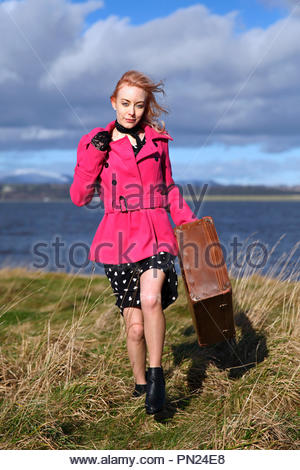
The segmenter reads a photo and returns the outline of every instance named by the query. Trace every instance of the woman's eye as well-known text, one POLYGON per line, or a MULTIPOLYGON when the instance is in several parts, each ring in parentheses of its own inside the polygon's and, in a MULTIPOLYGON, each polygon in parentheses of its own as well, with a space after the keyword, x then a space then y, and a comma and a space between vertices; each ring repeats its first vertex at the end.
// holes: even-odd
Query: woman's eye
MULTIPOLYGON (((137 108, 141 108, 140 109, 144 108, 144 105, 142 104, 138 105, 137 104, 137 108)), ((123 103, 122 104, 122 105, 127 107, 127 106, 130 104, 125 102, 123 103)))

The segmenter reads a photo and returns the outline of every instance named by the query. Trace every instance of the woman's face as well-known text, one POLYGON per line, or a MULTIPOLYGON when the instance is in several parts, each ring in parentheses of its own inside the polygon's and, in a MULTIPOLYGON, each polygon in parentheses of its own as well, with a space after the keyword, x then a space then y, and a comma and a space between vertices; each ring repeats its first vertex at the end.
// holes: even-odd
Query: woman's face
POLYGON ((117 121, 122 125, 127 128, 133 128, 141 119, 143 115, 145 109, 147 92, 141 88, 124 84, 119 90, 116 99, 112 98, 111 100, 112 106, 115 109, 117 121))

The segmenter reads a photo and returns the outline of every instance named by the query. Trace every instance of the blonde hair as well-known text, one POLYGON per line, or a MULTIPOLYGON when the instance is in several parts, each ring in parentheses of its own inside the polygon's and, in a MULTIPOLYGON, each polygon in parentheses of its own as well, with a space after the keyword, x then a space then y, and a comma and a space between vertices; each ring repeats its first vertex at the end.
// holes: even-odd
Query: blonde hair
POLYGON ((165 125, 164 121, 159 121, 158 119, 162 112, 168 113, 167 109, 158 104, 155 97, 154 93, 161 92, 164 96, 163 82, 162 80, 157 83, 153 82, 148 76, 138 71, 134 70, 129 70, 122 75, 115 88, 110 98, 116 99, 119 89, 125 84, 142 88, 146 93, 146 97, 145 110, 141 122, 149 125, 154 128, 161 133, 165 131, 165 125))

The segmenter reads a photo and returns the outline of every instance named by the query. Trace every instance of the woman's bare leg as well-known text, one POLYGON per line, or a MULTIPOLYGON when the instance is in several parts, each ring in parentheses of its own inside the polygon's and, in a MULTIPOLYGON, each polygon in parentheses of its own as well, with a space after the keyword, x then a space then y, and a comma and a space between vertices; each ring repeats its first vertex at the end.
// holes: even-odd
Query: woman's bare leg
POLYGON ((132 307, 124 308, 123 313, 125 321, 127 338, 127 348, 130 361, 133 372, 134 377, 137 384, 146 384, 145 372, 146 364, 146 346, 144 334, 144 327, 143 314, 141 309, 132 307))
POLYGON ((140 291, 141 305, 144 318, 144 333, 149 354, 149 367, 161 367, 162 357, 165 335, 166 322, 161 303, 161 292, 163 283, 166 275, 161 269, 147 269, 140 277, 140 291))

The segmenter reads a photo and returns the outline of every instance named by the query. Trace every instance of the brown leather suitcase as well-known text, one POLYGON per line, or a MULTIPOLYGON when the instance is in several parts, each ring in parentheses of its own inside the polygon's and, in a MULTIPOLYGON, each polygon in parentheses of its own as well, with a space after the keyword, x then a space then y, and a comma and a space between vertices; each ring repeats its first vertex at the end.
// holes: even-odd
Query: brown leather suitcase
POLYGON ((236 338, 233 317, 232 290, 222 250, 212 217, 207 216, 192 222, 183 224, 174 228, 175 235, 178 243, 179 252, 178 256, 189 308, 200 346, 207 346, 236 338))

